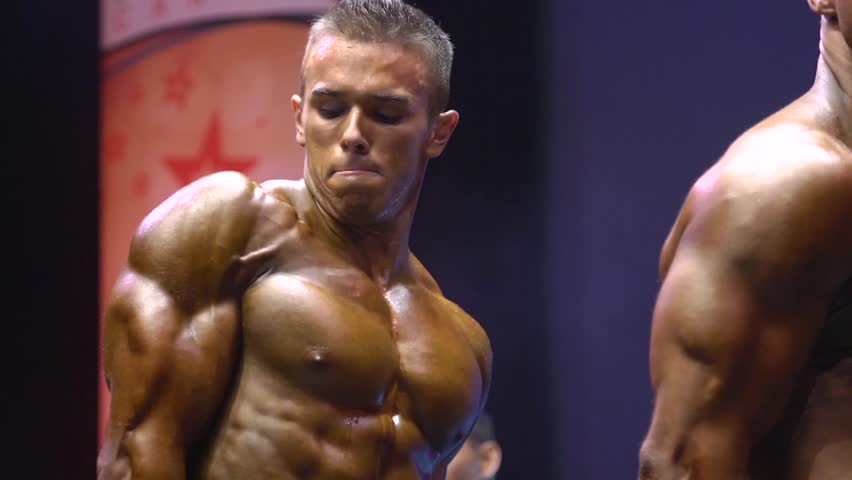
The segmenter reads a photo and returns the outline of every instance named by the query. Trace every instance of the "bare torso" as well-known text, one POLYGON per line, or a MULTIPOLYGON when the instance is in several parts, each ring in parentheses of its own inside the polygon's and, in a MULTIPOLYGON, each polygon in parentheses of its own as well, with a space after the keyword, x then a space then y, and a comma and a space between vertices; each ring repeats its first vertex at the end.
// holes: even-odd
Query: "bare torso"
POLYGON ((830 313, 814 345, 802 372, 798 374, 791 395, 780 417, 763 440, 754 448, 750 471, 753 480, 815 480, 852 479, 852 275, 837 292, 829 309, 830 313))
MULTIPOLYGON (((819 252, 823 223, 839 227, 831 230, 849 238, 852 207, 832 203, 834 197, 817 198, 798 195, 821 169, 852 173, 852 152, 838 137, 817 101, 807 95, 746 132, 731 147, 726 155, 696 182, 663 249, 663 271, 668 270, 679 250, 692 251, 693 245, 680 248, 684 233, 696 219, 706 227, 708 238, 729 236, 733 246, 723 247, 724 255, 733 259, 758 280, 755 295, 771 297, 772 310, 783 311, 788 301, 791 309, 797 304, 797 296, 819 295, 809 310, 813 314, 777 314, 780 322, 807 321, 813 325, 801 329, 802 334, 772 332, 789 328, 772 319, 763 326, 763 335, 740 345, 744 338, 724 337, 738 334, 702 327, 685 336, 683 327, 700 328, 678 320, 680 332, 666 341, 662 333, 658 352, 668 342, 678 343, 696 333, 696 345, 709 345, 710 352, 731 352, 720 354, 719 365, 728 365, 709 377, 715 385, 701 404, 706 414, 694 407, 689 414, 699 426, 703 415, 719 415, 715 429, 730 421, 766 432, 752 442, 748 471, 750 480, 852 480, 852 261, 852 242, 834 252, 819 252), (746 345, 772 353, 774 348, 803 352, 805 361, 787 358, 799 367, 773 372, 787 378, 755 389, 754 393, 722 393, 725 383, 756 382, 761 362, 772 360, 740 351, 746 345), (797 212, 783 217, 791 221, 789 229, 780 233, 762 228, 761 222, 772 222, 776 212, 787 210, 797 212), (797 272, 798 278, 776 280, 772 272, 797 272), (735 178, 736 186, 719 195, 719 184, 735 178), (832 285, 820 295, 810 285, 832 285), (714 226, 710 215, 719 215, 725 221, 714 226), (707 213, 712 202, 714 209, 724 208, 724 213, 707 213), (750 411, 760 411, 753 419, 742 415, 750 411), (788 396, 780 385, 792 383, 788 396), (708 407, 719 401, 719 414, 708 407)), ((695 467, 695 478, 735 478, 699 474, 716 470, 695 467)), ((674 376, 662 384, 690 385, 674 376)), ((849 199, 852 187, 849 183, 840 198, 849 199)), ((713 302, 740 301, 720 295, 713 302)), ((650 475, 646 478, 687 478, 682 476, 650 475)), ((656 434, 670 427, 661 427, 647 438, 654 443, 656 434)), ((668 415, 660 406, 656 422, 668 415)), ((712 366, 712 356, 698 361, 712 366)), ((724 316, 713 320, 725 324, 724 316)))
MULTIPOLYGON (((223 380, 222 395, 199 395, 200 401, 214 403, 184 452, 188 477, 209 480, 258 479, 442 479, 444 465, 466 437, 479 413, 488 391, 491 354, 487 337, 477 322, 443 296, 431 276, 412 255, 410 271, 384 287, 357 268, 311 227, 309 211, 314 206, 302 182, 274 182, 257 188, 254 198, 263 197, 256 227, 238 256, 226 268, 238 300, 236 352, 207 378, 186 375, 178 380, 204 391, 203 382, 223 380)), ((206 349, 203 338, 223 322, 214 309, 208 314, 192 316, 180 337, 194 339, 203 362, 222 353, 222 347, 206 349)), ((121 472, 120 461, 105 462, 104 472, 121 472)), ((132 445, 132 435, 116 433, 115 443, 132 445)), ((134 469, 131 445, 129 466, 134 469)), ((144 430, 144 419, 134 428, 144 430)), ((169 402, 168 394, 155 394, 169 402)))
MULTIPOLYGON (((219 427, 203 457, 201 478, 213 480, 240 478, 303 479, 424 479, 436 463, 461 443, 477 414, 486 389, 481 361, 469 342, 483 342, 484 334, 474 320, 442 296, 425 270, 417 272, 411 282, 383 291, 373 280, 343 259, 329 245, 313 236, 307 223, 301 221, 276 245, 257 244, 263 253, 251 263, 262 273, 244 293, 242 308, 242 362, 219 427)), ((295 186, 288 193, 279 188, 279 195, 306 195, 305 191, 295 186)))
MULTIPOLYGON (((852 255, 852 243, 846 248, 847 256, 836 258, 839 265, 847 264, 842 270, 838 284, 824 300, 825 314, 817 320, 822 325, 812 343, 808 358, 797 381, 787 407, 775 427, 757 449, 756 471, 766 468, 771 472, 765 478, 782 479, 804 479, 837 478, 812 468, 821 464, 814 456, 825 456, 830 453, 834 463, 841 461, 846 475, 852 480, 852 265, 848 265, 848 260, 852 255), (785 451, 790 463, 784 465, 777 456, 785 451)), ((775 137, 782 149, 787 142, 794 143, 808 138, 827 153, 826 157, 852 171, 852 151, 837 138, 837 132, 820 119, 821 115, 813 100, 806 96, 767 119, 744 136, 747 142, 749 135, 766 135, 775 137)), ((852 222, 852 217, 847 217, 850 210, 846 205, 847 216, 835 215, 836 222, 852 222)), ((732 157, 731 164, 720 163, 718 167, 736 169, 737 157, 732 157)), ((816 233, 807 231, 807 225, 801 225, 802 229, 798 234, 804 236, 816 233)), ((813 208, 829 209, 833 206, 815 204, 813 208)), ((778 201, 784 201, 784 192, 778 191, 778 201)), ((803 164, 815 159, 801 158, 803 164)), ((847 191, 852 191, 852 184, 848 184, 847 191)))

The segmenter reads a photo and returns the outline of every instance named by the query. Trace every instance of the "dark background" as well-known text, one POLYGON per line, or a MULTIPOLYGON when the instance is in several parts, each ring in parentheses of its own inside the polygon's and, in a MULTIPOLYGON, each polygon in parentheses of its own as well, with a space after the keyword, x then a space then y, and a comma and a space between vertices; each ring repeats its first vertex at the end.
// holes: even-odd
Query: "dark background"
POLYGON ((98 203, 98 114, 99 86, 98 5, 95 0, 78 0, 71 2, 39 1, 15 2, 8 6, 4 20, 4 50, 12 55, 4 57, 2 113, 5 118, 2 166, 4 204, 3 239, 4 306, 12 308, 3 318, 4 383, 2 388, 4 425, 12 430, 4 432, 0 477, 26 479, 94 479, 97 442, 98 355, 98 203))
MULTIPOLYGON (((742 130, 809 88, 818 52, 818 21, 803 2, 666 2, 534 0, 519 2, 419 0, 416 4, 435 17, 450 34, 457 48, 450 105, 461 112, 461 123, 445 154, 431 164, 413 231, 412 248, 430 269, 448 296, 477 318, 490 334, 495 354, 493 387, 487 409, 494 415, 505 454, 500 479, 635 479, 636 455, 652 409, 647 367, 649 321, 657 286, 657 260, 660 246, 691 183, 742 130)), ((6 340, 8 414, 15 428, 12 450, 4 449, 18 478, 93 478, 97 443, 98 187, 98 5, 92 0, 16 3, 6 34, 13 53, 7 68, 7 115, 4 195, 9 213, 6 226, 7 304, 12 306, 6 340)))

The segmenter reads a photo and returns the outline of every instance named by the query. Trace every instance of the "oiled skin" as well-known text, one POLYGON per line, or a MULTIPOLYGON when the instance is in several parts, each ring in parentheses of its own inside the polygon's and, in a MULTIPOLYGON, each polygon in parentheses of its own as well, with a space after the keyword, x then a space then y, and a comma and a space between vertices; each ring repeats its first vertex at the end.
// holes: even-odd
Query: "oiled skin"
POLYGON ((411 480, 444 478, 446 466, 471 429, 486 400, 491 378, 491 348, 485 332, 472 318, 443 296, 434 279, 408 249, 411 225, 428 161, 441 155, 459 120, 458 112, 435 105, 432 57, 415 45, 391 41, 362 41, 324 33, 306 54, 302 92, 292 97, 297 142, 306 149, 303 181, 271 181, 258 185, 239 173, 222 172, 201 179, 176 193, 144 219, 132 243, 127 266, 117 283, 106 313, 104 348, 106 374, 112 393, 107 436, 99 457, 99 479, 165 480, 189 478, 207 480, 264 479, 411 480))
POLYGON ((177 193, 145 221, 133 243, 128 267, 119 281, 107 313, 105 355, 113 397, 108 436, 101 458, 101 478, 176 478, 229 479, 239 478, 392 479, 440 478, 442 465, 467 434, 484 401, 489 381, 490 349, 486 335, 476 322, 443 296, 432 278, 413 256, 403 274, 384 289, 338 254, 333 245, 316 235, 310 222, 317 220, 308 191, 301 182, 274 182, 261 186, 236 173, 221 173, 200 180, 177 193))
MULTIPOLYGON (((639 475, 642 480, 844 480, 852 478, 852 348, 852 214, 852 107, 848 93, 852 84, 852 30, 843 30, 836 19, 823 19, 822 52, 813 89, 747 131, 733 143, 723 157, 695 182, 664 245, 661 260, 662 282, 653 316, 650 363, 656 402, 650 427, 641 449, 639 475)), ((852 2, 845 1, 846 11, 852 15, 852 2)))

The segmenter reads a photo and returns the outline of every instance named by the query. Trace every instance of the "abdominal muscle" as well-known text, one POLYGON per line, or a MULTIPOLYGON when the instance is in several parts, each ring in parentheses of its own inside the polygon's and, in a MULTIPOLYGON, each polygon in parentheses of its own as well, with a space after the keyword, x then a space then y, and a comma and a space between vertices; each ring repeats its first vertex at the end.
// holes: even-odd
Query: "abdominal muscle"
POLYGON ((430 478, 425 471, 418 471, 417 465, 428 465, 434 454, 410 416, 398 410, 395 396, 390 397, 378 411, 356 410, 336 406, 330 401, 302 391, 277 375, 271 373, 255 360, 247 358, 238 376, 231 400, 222 414, 222 420, 209 439, 202 453, 198 478, 203 480, 324 479, 395 480, 430 478))

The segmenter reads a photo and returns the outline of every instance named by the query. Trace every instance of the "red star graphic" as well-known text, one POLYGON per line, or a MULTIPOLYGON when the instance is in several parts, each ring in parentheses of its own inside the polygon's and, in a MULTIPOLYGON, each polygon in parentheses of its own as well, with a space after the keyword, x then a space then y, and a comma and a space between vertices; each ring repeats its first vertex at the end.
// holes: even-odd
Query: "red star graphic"
POLYGON ((133 105, 138 105, 144 97, 144 92, 140 84, 134 83, 130 90, 128 94, 128 98, 129 102, 133 105))
POLYGON ((165 91, 164 98, 167 102, 172 101, 180 107, 185 107, 187 95, 192 88, 194 84, 188 73, 186 65, 182 64, 174 71, 168 73, 164 79, 165 85, 165 91))
POLYGON ((152 7, 152 13, 154 17, 160 18, 164 17, 168 13, 167 11, 166 0, 154 0, 152 7))
POLYGON ((140 197, 144 197, 148 192, 150 188, 150 184, 148 175, 144 173, 137 173, 131 181, 131 190, 135 196, 140 197))
POLYGON ((209 122, 205 136, 198 152, 194 155, 164 156, 164 162, 181 185, 186 185, 205 174, 226 170, 231 170, 246 173, 257 163, 257 156, 225 156, 222 151, 221 140, 221 130, 219 114, 214 112, 209 122))
POLYGON ((121 132, 113 132, 103 138, 101 146, 101 154, 104 164, 112 164, 124 160, 126 152, 127 138, 121 132))

